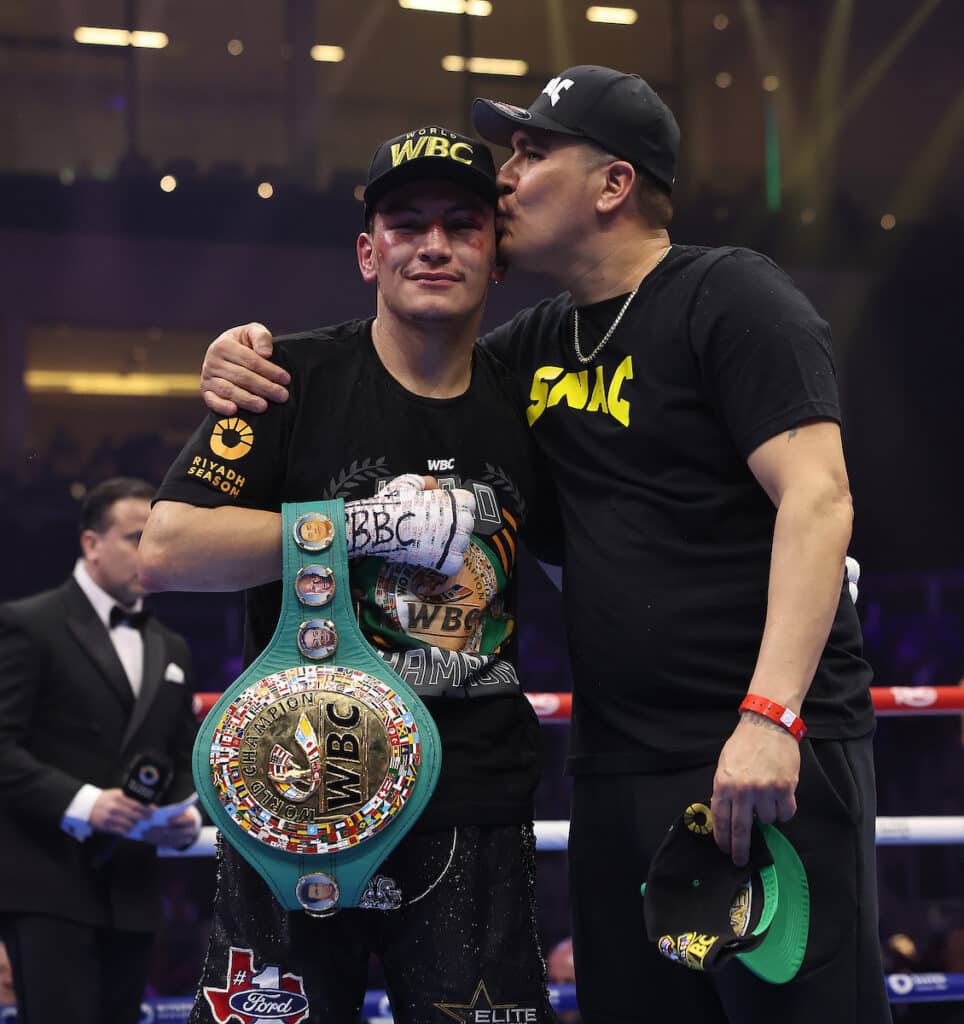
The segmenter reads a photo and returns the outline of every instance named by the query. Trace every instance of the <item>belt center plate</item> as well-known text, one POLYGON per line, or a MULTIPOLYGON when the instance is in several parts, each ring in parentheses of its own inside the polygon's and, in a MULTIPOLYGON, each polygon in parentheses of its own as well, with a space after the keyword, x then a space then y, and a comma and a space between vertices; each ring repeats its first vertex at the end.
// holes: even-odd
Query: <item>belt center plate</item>
POLYGON ((214 728, 209 764, 214 788, 227 814, 250 836, 275 849, 298 854, 332 853, 352 847, 380 832, 394 819, 414 790, 420 758, 420 738, 412 712, 395 690, 369 673, 335 665, 307 665, 269 674, 246 688, 231 702, 214 728))

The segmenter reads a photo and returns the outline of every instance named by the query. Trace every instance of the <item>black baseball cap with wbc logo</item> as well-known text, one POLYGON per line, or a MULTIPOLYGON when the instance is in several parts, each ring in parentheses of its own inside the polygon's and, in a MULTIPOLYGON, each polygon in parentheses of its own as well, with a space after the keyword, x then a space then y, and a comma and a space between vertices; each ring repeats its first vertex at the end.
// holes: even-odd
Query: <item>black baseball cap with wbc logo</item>
POLYGON ((777 985, 795 978, 805 955, 809 931, 809 890, 806 872, 793 846, 775 826, 753 823, 748 864, 740 868, 716 845, 708 804, 690 804, 680 819, 672 826, 652 859, 646 883, 642 886, 645 924, 648 937, 668 959, 700 971, 717 971, 736 958, 762 979, 777 985))
POLYGON ((498 194, 493 157, 488 147, 482 142, 438 126, 428 126, 405 133, 381 143, 375 151, 370 166, 364 196, 366 218, 370 215, 379 199, 391 190, 416 180, 437 179, 455 182, 477 193, 487 202, 496 205, 498 194))
POLYGON ((567 69, 551 79, 527 110, 499 101, 478 98, 474 101, 472 114, 474 129, 487 141, 510 147, 512 134, 519 129, 532 128, 586 139, 648 173, 671 193, 673 185, 679 148, 680 131, 674 116, 652 88, 640 76, 627 74, 603 66, 581 65, 567 69))

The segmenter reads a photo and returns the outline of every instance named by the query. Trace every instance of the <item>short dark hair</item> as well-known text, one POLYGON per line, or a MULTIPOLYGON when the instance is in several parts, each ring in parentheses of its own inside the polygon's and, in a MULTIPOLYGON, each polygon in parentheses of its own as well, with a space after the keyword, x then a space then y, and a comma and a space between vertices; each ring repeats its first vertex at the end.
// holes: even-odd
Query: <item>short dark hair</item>
POLYGON ((103 533, 110 525, 112 508, 115 503, 126 498, 153 499, 156 489, 146 481, 131 477, 116 477, 105 480, 88 492, 82 502, 79 523, 79 532, 89 529, 103 533))
POLYGON ((634 188, 634 195, 638 210, 651 228, 667 228, 672 220, 674 212, 670 194, 662 183, 644 170, 636 167, 637 179, 634 188))
MULTIPOLYGON (((635 203, 636 211, 651 228, 667 228, 672 221, 673 209, 670 193, 662 183, 647 171, 633 164, 636 175, 632 197, 635 203)), ((582 140, 588 154, 587 167, 594 168, 603 164, 620 160, 627 162, 623 158, 610 153, 592 141, 582 140)))

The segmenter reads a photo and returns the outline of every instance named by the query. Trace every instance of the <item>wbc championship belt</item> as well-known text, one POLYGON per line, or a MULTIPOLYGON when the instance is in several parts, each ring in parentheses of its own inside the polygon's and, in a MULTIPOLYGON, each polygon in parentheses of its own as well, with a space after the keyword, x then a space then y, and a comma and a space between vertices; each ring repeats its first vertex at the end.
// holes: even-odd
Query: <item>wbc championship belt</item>
POLYGON ((348 576, 343 500, 282 505, 284 561, 282 606, 277 627, 268 647, 225 692, 203 721, 194 746, 193 769, 200 801, 224 838, 261 874, 282 907, 321 916, 360 904, 372 874, 415 823, 435 788, 441 765, 441 746, 436 726, 420 699, 365 640, 354 617, 348 576))

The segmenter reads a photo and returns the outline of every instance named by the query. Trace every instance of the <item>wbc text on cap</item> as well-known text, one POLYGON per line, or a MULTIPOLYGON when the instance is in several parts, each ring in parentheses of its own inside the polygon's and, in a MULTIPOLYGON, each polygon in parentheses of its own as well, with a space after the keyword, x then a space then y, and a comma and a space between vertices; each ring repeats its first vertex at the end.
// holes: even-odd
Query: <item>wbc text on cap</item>
POLYGON ((590 141, 648 174, 668 192, 672 191, 679 148, 680 133, 674 115, 653 89, 639 76, 596 65, 582 65, 569 68, 553 77, 527 110, 494 100, 475 99, 472 114, 474 128, 483 138, 500 145, 510 146, 513 133, 518 130, 533 129, 581 138, 590 141))
POLYGON ((490 151, 484 143, 439 126, 428 126, 404 133, 380 144, 373 155, 364 196, 367 216, 379 199, 392 189, 416 180, 437 179, 451 181, 470 189, 492 204, 498 199, 494 162, 490 151))

